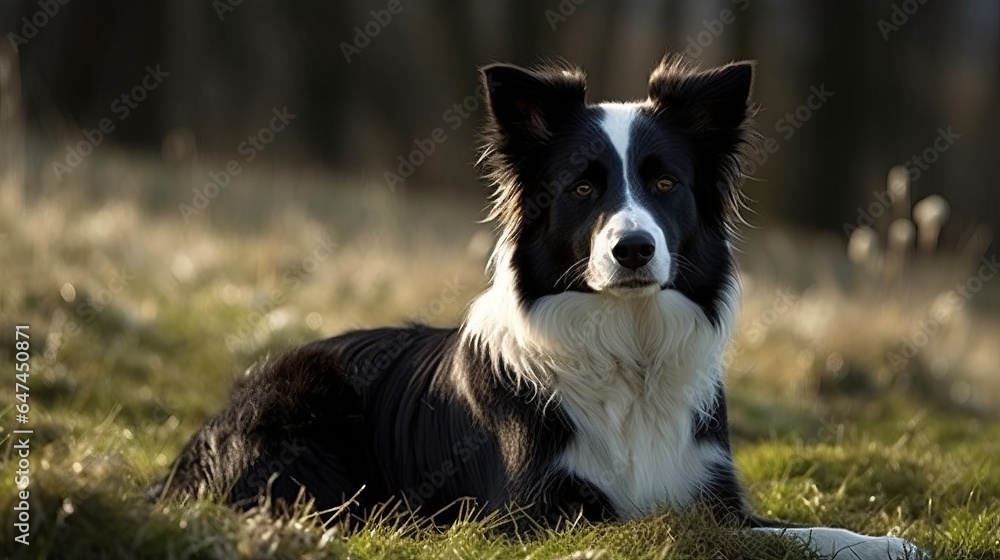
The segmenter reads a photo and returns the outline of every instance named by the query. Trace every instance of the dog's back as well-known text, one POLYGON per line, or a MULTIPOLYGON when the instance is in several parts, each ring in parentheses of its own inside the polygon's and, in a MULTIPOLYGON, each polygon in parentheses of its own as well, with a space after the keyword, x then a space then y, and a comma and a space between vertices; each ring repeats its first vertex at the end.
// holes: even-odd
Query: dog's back
POLYGON ((463 496, 481 495, 483 477, 462 476, 468 470, 483 470, 479 463, 496 463, 496 442, 488 432, 475 429, 471 418, 440 377, 449 377, 457 331, 415 326, 407 328, 356 331, 307 345, 255 365, 239 380, 227 407, 208 421, 187 444, 159 492, 197 497, 216 495, 237 506, 254 506, 266 494, 277 510, 293 505, 302 491, 321 511, 334 509, 354 497, 363 507, 397 497, 434 512, 463 496), (420 441, 413 437, 426 434, 420 441))

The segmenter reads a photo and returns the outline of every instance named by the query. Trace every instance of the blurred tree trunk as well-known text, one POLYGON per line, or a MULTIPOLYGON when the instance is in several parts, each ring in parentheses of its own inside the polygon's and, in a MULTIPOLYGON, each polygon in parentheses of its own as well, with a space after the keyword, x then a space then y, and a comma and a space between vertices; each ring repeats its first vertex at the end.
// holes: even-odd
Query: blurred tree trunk
MULTIPOLYGON (((816 5, 816 57, 808 62, 797 103, 805 105, 814 88, 825 87, 834 94, 819 109, 809 109, 811 115, 785 144, 802 144, 802 149, 788 150, 797 157, 782 157, 782 164, 793 168, 793 174, 779 203, 783 214, 794 222, 812 227, 838 229, 844 217, 852 215, 853 188, 860 175, 857 155, 864 137, 859 131, 858 115, 869 113, 871 99, 862 93, 876 81, 871 78, 883 69, 877 62, 877 53, 872 42, 881 40, 863 3, 845 2, 821 2, 816 5)), ((788 111, 793 114, 800 105, 793 105, 788 111)))
POLYGON ((23 200, 25 172, 24 125, 24 114, 18 57, 6 43, 0 45, 0 207, 13 214, 21 209, 23 200))

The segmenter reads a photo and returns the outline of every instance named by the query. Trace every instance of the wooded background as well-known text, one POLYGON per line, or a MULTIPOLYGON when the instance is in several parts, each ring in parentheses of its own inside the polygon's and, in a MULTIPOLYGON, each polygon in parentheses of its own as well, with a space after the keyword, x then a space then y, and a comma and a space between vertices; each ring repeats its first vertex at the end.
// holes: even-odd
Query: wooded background
MULTIPOLYGON (((485 191, 473 172, 475 134, 483 113, 475 99, 476 67, 492 60, 528 64, 541 60, 563 58, 586 68, 591 100, 643 98, 648 71, 665 51, 684 50, 707 66, 741 58, 759 60, 756 93, 761 131, 779 146, 762 164, 746 191, 757 201, 755 222, 774 221, 843 234, 845 224, 855 225, 885 187, 887 171, 932 147, 941 129, 959 135, 912 184, 912 200, 939 193, 951 203, 955 236, 977 224, 1000 225, 1000 198, 997 187, 1000 134, 1000 4, 994 0, 819 1, 757 0, 656 1, 536 0, 309 2, 217 0, 71 0, 4 0, 0 5, 0 27, 5 37, 0 48, 19 62, 26 128, 30 138, 57 146, 72 145, 112 113, 111 103, 140 83, 149 65, 170 74, 105 138, 101 151, 114 146, 162 157, 167 163, 235 157, 239 143, 268 122, 272 109, 286 107, 298 118, 261 156, 274 165, 317 167, 359 179, 357 185, 385 186, 385 172, 398 172, 399 160, 440 127, 448 136, 398 189, 443 189, 479 198, 485 191), (802 111, 814 89, 833 93, 818 109, 802 111), (788 128, 787 114, 809 115, 799 128, 788 128), (474 109, 456 118, 455 103, 474 109)), ((43 165, 28 173, 52 173, 43 165)))

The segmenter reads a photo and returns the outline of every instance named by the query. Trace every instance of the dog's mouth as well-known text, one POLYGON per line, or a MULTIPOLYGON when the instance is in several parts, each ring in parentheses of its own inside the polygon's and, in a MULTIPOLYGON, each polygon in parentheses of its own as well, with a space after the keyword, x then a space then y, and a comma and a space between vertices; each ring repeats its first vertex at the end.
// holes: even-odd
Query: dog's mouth
POLYGON ((636 277, 620 279, 616 279, 598 288, 594 291, 606 293, 620 297, 626 298, 650 296, 669 288, 671 284, 670 282, 660 282, 653 277, 636 277))
POLYGON ((629 297, 648 296, 673 287, 675 278, 674 271, 671 267, 666 279, 658 278, 652 270, 642 269, 635 271, 616 270, 601 281, 595 281, 586 278, 586 284, 594 291, 600 293, 607 293, 621 297, 629 297))
POLYGON ((653 279, 633 278, 620 281, 607 285, 604 289, 620 290, 635 289, 644 289, 661 285, 653 279))

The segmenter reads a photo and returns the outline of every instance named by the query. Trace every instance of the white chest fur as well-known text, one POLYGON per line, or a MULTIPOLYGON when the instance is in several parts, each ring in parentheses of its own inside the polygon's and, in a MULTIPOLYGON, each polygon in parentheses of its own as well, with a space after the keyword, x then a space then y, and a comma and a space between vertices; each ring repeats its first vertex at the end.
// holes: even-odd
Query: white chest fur
POLYGON ((663 390, 655 385, 645 386, 634 372, 617 372, 602 387, 596 384, 581 391, 567 383, 562 391, 562 402, 577 428, 576 438, 562 455, 562 466, 568 471, 596 485, 609 499, 617 514, 625 519, 653 513, 658 506, 668 505, 682 507, 690 503, 706 480, 711 463, 728 460, 725 453, 714 444, 700 444, 693 439, 693 408, 681 399, 665 399, 656 394, 663 390))
POLYGON ((558 400, 576 427, 577 436, 561 457, 560 467, 596 485, 608 497, 619 516, 627 518, 648 514, 664 504, 679 507, 689 504, 708 477, 710 464, 730 460, 719 447, 694 441, 694 414, 710 407, 722 378, 721 362, 732 319, 732 306, 725 306, 721 328, 712 325, 698 306, 676 291, 668 290, 646 297, 624 299, 609 295, 569 292, 539 299, 527 315, 512 307, 505 294, 495 286, 475 302, 468 323, 493 353, 503 355, 523 381, 558 400))

